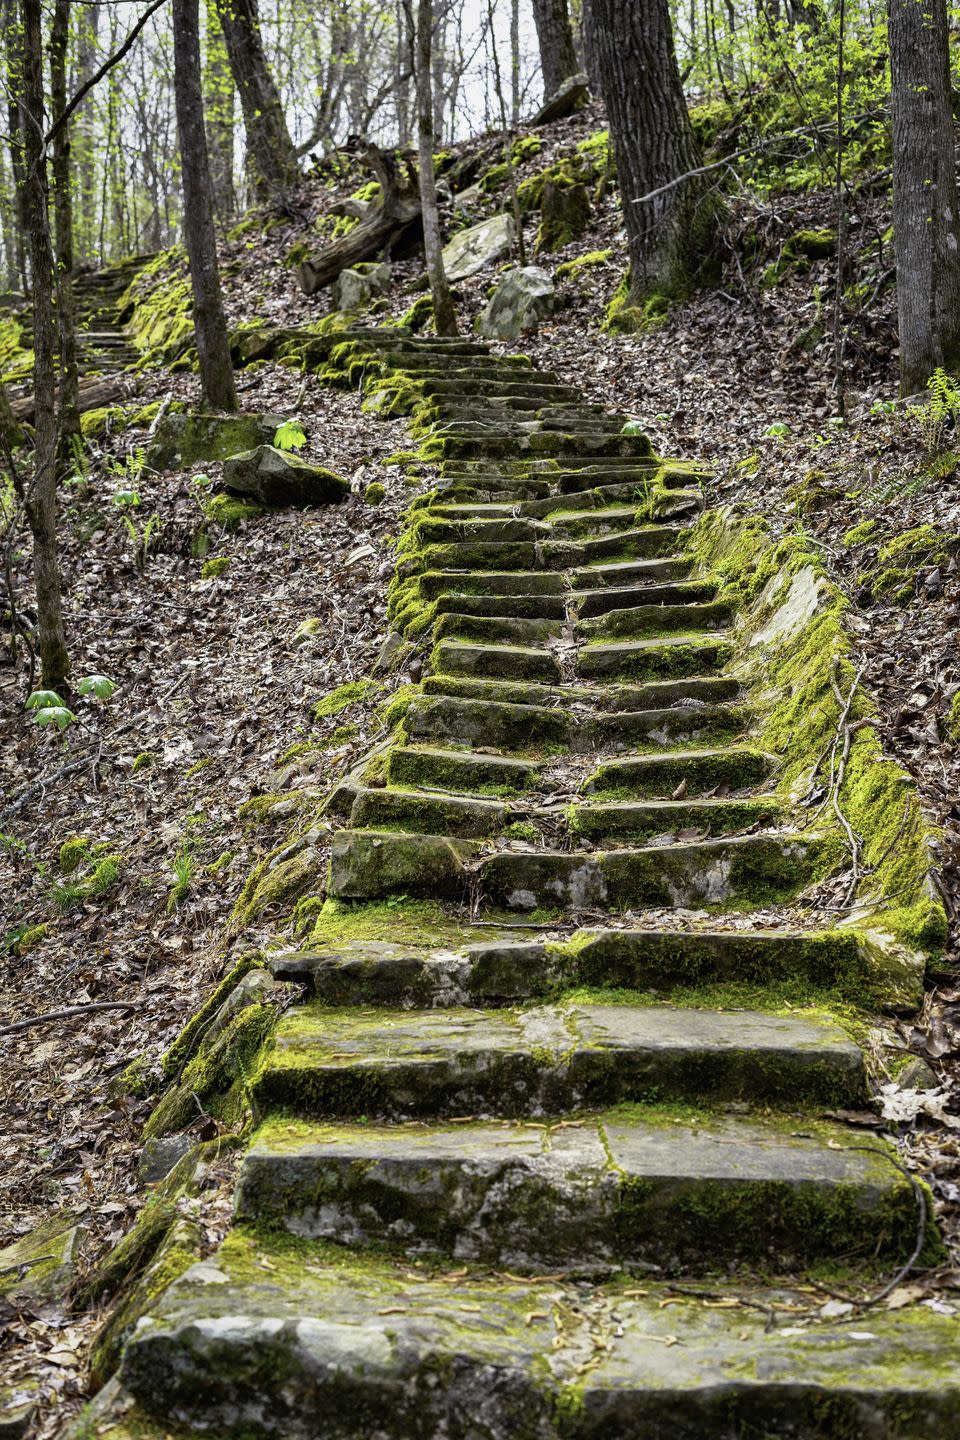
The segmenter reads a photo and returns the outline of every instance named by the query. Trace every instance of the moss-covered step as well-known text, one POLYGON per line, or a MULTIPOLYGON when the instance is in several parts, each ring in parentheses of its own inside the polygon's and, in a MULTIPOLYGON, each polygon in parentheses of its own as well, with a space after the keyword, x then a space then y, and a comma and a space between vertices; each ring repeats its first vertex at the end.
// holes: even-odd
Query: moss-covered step
POLYGON ((367 789, 360 788, 350 813, 350 826, 357 828, 414 831, 471 838, 490 836, 501 832, 509 820, 508 807, 500 801, 460 796, 439 796, 418 790, 385 788, 367 789))
POLYGON ((709 985, 791 985, 796 993, 842 995, 860 1003, 869 996, 873 1002, 899 1009, 915 1007, 923 995, 923 958, 903 950, 876 947, 870 936, 848 931, 795 931, 787 920, 779 930, 768 913, 762 929, 665 929, 632 927, 576 930, 568 940, 517 937, 508 930, 504 939, 490 930, 480 942, 440 924, 433 936, 427 926, 406 941, 359 940, 349 935, 270 958, 270 969, 278 979, 303 985, 327 1004, 433 1008, 476 1004, 489 1007, 547 998, 581 987, 663 993, 677 990, 706 997, 709 985))
POLYGON ((813 879, 822 860, 822 846, 815 838, 776 832, 596 852, 506 851, 482 859, 476 867, 476 880, 489 904, 520 912, 559 906, 578 910, 602 907, 619 910, 636 907, 697 907, 735 903, 782 903, 799 893, 813 879))
MULTIPOLYGON (((541 620, 562 621, 566 618, 566 597, 562 594, 466 594, 451 590, 439 596, 435 603, 437 615, 451 614, 464 616, 497 618, 504 617, 541 620)), ((545 637, 557 631, 542 631, 545 637)))
POLYGON ((560 664, 552 652, 545 649, 519 645, 474 643, 448 638, 440 641, 433 651, 431 662, 434 670, 455 675, 471 675, 512 679, 526 679, 548 683, 560 682, 561 676, 560 664))
POLYGON ((689 527, 671 524, 649 525, 644 524, 593 539, 585 539, 580 543, 579 548, 582 559, 572 563, 587 566, 608 561, 619 561, 633 564, 638 559, 659 557, 670 558, 680 545, 689 527))
POLYGON ((536 401, 549 403, 554 401, 577 400, 580 392, 574 387, 561 384, 544 382, 540 379, 521 379, 517 379, 460 381, 449 379, 431 379, 423 381, 423 392, 426 397, 438 397, 472 395, 498 397, 521 397, 536 401))
POLYGON ((538 1006, 523 1010, 336 1011, 312 1001, 284 1015, 250 1082, 252 1098, 263 1114, 273 1108, 307 1118, 499 1116, 532 1117, 624 1103, 744 1101, 774 1105, 857 1104, 866 1100, 864 1055, 840 1027, 816 1013, 805 1019, 754 1012, 618 1005, 538 1006))
POLYGON ((701 675, 720 670, 733 656, 732 642, 724 636, 708 632, 696 634, 591 643, 581 647, 576 653, 575 664, 578 676, 586 680, 609 679, 640 680, 701 675))
MULTIPOLYGON (((696 1124, 661 1112, 653 1123, 628 1110, 585 1117, 579 1125, 560 1128, 492 1123, 451 1126, 333 1126, 278 1119, 266 1121, 242 1164, 234 1213, 241 1221, 313 1239, 382 1245, 537 1273, 567 1266, 655 1265, 661 1274, 695 1271, 708 1264, 763 1260, 787 1270, 841 1250, 848 1256, 903 1261, 915 1247, 918 1203, 890 1145, 864 1151, 840 1125, 763 1122, 701 1116, 696 1124)), ((939 1254, 939 1243, 931 1236, 928 1259, 939 1254)))
POLYGON ((620 711, 590 718, 584 728, 591 745, 601 750, 616 752, 644 744, 662 746, 674 743, 698 744, 735 738, 743 732, 747 716, 743 707, 705 703, 701 705, 678 705, 662 709, 647 709, 631 712, 620 711))
POLYGON ((576 568, 571 575, 570 582, 573 590, 590 591, 598 587, 621 588, 649 583, 662 583, 687 578, 691 569, 691 559, 681 554, 665 554, 655 558, 601 561, 586 568, 576 568))
POLYGON ((418 897, 462 900, 466 898, 468 883, 466 864, 477 850, 473 841, 421 833, 394 833, 343 829, 335 835, 331 846, 328 891, 333 898, 368 899, 398 894, 418 897))
POLYGON ((726 628, 731 622, 734 611, 728 603, 718 601, 683 603, 635 603, 623 608, 609 610, 593 618, 580 620, 576 628, 577 639, 589 641, 608 636, 612 637, 660 634, 676 631, 699 633, 726 628))
POLYGON ((596 1440, 599 1435, 704 1440, 704 1436, 789 1436, 791 1440, 917 1440, 960 1430, 960 1377, 955 1366, 956 1320, 919 1305, 895 1311, 872 1310, 868 1322, 809 1323, 810 1293, 711 1280, 702 1299, 652 1279, 596 1286, 585 1305, 582 1285, 561 1280, 536 1285, 486 1274, 459 1276, 413 1272, 408 1261, 358 1257, 337 1246, 239 1227, 209 1258, 185 1273, 135 1331, 123 1355, 120 1383, 149 1416, 203 1426, 204 1433, 234 1434, 240 1425, 281 1440, 313 1440, 318 1435, 373 1435, 392 1440, 431 1435, 472 1436, 481 1415, 485 1434, 550 1440, 596 1440), (789 1325, 770 1325, 769 1315, 794 1316, 789 1325))
POLYGON ((613 586, 572 592, 579 620, 587 620, 640 606, 653 606, 660 607, 709 603, 715 600, 717 586, 708 582, 684 580, 672 583, 651 583, 628 586, 613 586))
POLYGON ((534 682, 512 682, 479 678, 437 675, 425 677, 422 684, 426 694, 444 694, 470 698, 496 700, 507 703, 563 706, 573 704, 585 705, 597 712, 635 712, 647 709, 660 710, 674 706, 697 708, 703 705, 718 705, 737 700, 741 697, 741 685, 734 676, 704 676, 634 685, 615 683, 591 685, 547 685, 534 682))
MULTIPOLYGON (((435 695, 424 695, 414 699, 406 711, 405 728, 410 737, 427 741, 454 741, 466 745, 489 746, 504 750, 522 751, 544 747, 567 748, 577 727, 568 712, 557 708, 435 695)), ((445 669, 449 668, 445 650, 438 661, 445 669)), ((489 674, 495 668, 492 664, 487 667, 489 674)))
MULTIPOLYGON (((741 833, 755 826, 771 826, 782 816, 783 804, 775 795, 742 799, 712 798, 674 801, 668 800, 637 802, 625 801, 577 804, 569 809, 569 826, 572 837, 600 846, 607 844, 691 832, 699 836, 714 836, 741 833)), ((357 823, 355 810, 351 823, 357 823)))
POLYGON ((502 615, 478 615, 452 610, 438 612, 432 631, 434 638, 438 641, 448 637, 488 644, 528 647, 544 646, 551 640, 559 639, 563 626, 563 620, 502 615))
POLYGON ((624 795, 646 796, 652 798, 670 798, 682 784, 690 796, 702 795, 722 787, 729 792, 750 789, 761 784, 773 773, 776 763, 775 758, 751 746, 730 746, 643 754, 605 761, 586 779, 584 793, 613 798, 624 795))
POLYGON ((478 572, 463 568, 455 570, 429 570, 419 575, 417 582, 422 596, 428 600, 436 600, 448 594, 467 594, 478 597, 511 596, 530 597, 534 596, 563 598, 568 588, 563 574, 544 570, 511 569, 503 571, 490 570, 478 572))
POLYGON ((394 746, 388 754, 387 777, 391 785, 447 790, 460 794, 519 793, 533 784, 537 774, 537 764, 517 757, 502 756, 430 746, 404 746, 394 746))
POLYGON ((435 517, 433 510, 426 510, 416 522, 413 532, 419 544, 461 544, 536 541, 546 537, 550 530, 541 522, 521 518, 498 516, 469 519, 446 518, 443 514, 435 517))

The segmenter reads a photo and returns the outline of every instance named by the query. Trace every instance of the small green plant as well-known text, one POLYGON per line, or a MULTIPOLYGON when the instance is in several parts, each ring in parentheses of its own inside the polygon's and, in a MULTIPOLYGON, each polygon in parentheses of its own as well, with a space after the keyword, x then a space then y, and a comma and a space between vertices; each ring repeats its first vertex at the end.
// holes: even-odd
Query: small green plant
MULTIPOLYGON (((55 690, 40 689, 31 693, 25 703, 25 709, 32 714, 36 724, 41 728, 50 728, 63 732, 77 720, 77 715, 68 707, 63 699, 55 690)), ((116 683, 101 673, 82 677, 77 683, 77 693, 83 697, 108 701, 117 689, 116 683)))
POLYGON ((765 437, 780 440, 784 440, 790 437, 792 431, 790 425, 783 421, 773 421, 765 432, 765 437))
POLYGON ((948 430, 955 429, 960 419, 960 389, 943 368, 938 367, 927 382, 927 397, 925 402, 908 407, 907 414, 916 427, 927 455, 935 456, 944 449, 948 430))
POLYGON ((151 514, 141 528, 129 512, 137 508, 141 503, 140 495, 135 489, 117 490, 111 497, 112 502, 121 508, 121 518, 130 539, 137 571, 142 574, 144 572, 152 540, 163 524, 158 513, 151 514))
POLYGON ((306 442, 307 436, 297 421, 285 421, 277 429, 274 436, 274 445, 282 451, 295 451, 301 449, 306 442))
POLYGON ((195 860, 192 841, 188 835, 182 842, 174 856, 171 866, 172 883, 169 888, 166 908, 168 914, 172 914, 186 898, 190 891, 195 871, 195 860))

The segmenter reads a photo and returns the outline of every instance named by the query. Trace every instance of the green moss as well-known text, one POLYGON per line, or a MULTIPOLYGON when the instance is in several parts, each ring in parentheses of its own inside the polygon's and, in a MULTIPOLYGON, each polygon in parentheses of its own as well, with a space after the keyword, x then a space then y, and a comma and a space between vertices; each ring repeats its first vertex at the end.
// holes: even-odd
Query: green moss
POLYGON ((951 701, 944 724, 944 730, 946 738, 950 743, 956 745, 960 744, 960 690, 951 701))
POLYGON ((201 567, 201 579, 216 578, 224 574, 231 564, 231 556, 222 556, 205 560, 201 567))
POLYGON ((544 145, 542 138, 538 136, 529 135, 522 137, 517 137, 513 142, 511 149, 511 156, 512 162, 516 167, 537 156, 542 152, 544 145))
POLYGON ((649 295, 639 303, 635 303, 629 278, 625 276, 606 309, 603 330, 613 334, 630 334, 658 328, 667 317, 670 302, 666 296, 658 292, 649 295))
POLYGON ((537 253, 551 252, 564 247, 580 237, 589 225, 592 213, 590 201, 586 186, 566 175, 562 180, 551 177, 544 186, 541 198, 541 219, 538 229, 536 244, 537 253))
POLYGON ((87 858, 92 843, 89 838, 80 836, 73 836, 64 841, 61 845, 58 852, 58 866, 61 874, 70 874, 76 871, 87 858))
POLYGON ((365 941, 380 941, 388 934, 392 943, 426 946, 434 944, 455 946, 471 938, 483 938, 483 930, 472 930, 467 919, 454 908, 448 908, 435 901, 414 899, 402 894, 374 903, 349 902, 327 899, 320 908, 310 939, 311 944, 331 949, 346 949, 365 941))
POLYGON ((258 1054, 276 1024, 276 1012, 271 1006, 254 1003, 239 1011, 209 1044, 203 1044, 186 1066, 179 1084, 166 1093, 154 1111, 144 1131, 145 1138, 153 1138, 180 1128, 196 1115, 198 1102, 202 1109, 229 1124, 240 1124, 248 1111, 248 1086, 253 1075, 258 1054))
POLYGON ((201 508, 209 521, 220 526, 226 531, 235 530, 244 523, 260 517, 267 512, 265 507, 253 501, 226 494, 205 495, 201 501, 201 508))
POLYGON ((111 406, 84 411, 80 417, 81 434, 86 438, 96 438, 107 432, 116 433, 123 429, 129 422, 129 413, 123 406, 111 406))
POLYGON ((263 968, 259 955, 247 954, 234 965, 183 1029, 162 1057, 161 1066, 164 1075, 168 1080, 177 1078, 194 1053, 204 1033, 226 1000, 243 978, 255 968, 263 968))
POLYGON ((767 268, 762 278, 762 285, 767 288, 772 287, 789 272, 802 268, 816 260, 827 258, 836 251, 837 233, 830 229, 802 229, 785 242, 776 261, 767 268))
POLYGON ((385 497, 386 493, 385 487, 380 481, 372 481, 367 486, 364 495, 365 503, 372 505, 379 505, 385 497))
POLYGON ((364 700, 378 688, 378 682, 371 679, 348 681, 327 694, 314 706, 313 715, 315 720, 323 719, 340 713, 351 706, 364 700))
POLYGON ((157 1075, 149 1058, 145 1055, 141 1055, 127 1065, 122 1072, 117 1087, 120 1092, 138 1098, 145 1098, 157 1089, 157 1075))
POLYGON ((613 255, 613 251, 609 249, 589 252, 573 260, 565 262, 558 266, 555 275, 557 279, 576 278, 585 270, 599 267, 608 263, 613 255))
POLYGON ((843 538, 843 544, 848 547, 864 543, 874 537, 877 529, 877 520, 869 519, 845 531, 843 538))
POLYGON ((120 301, 120 312, 130 311, 128 334, 146 362, 168 364, 184 357, 194 340, 193 299, 185 253, 181 246, 160 253, 139 272, 120 301))
POLYGON ((42 943, 48 932, 49 927, 45 922, 29 927, 21 933, 16 943, 16 950, 18 954, 25 955, 42 943))
POLYGON ((134 775, 152 767, 154 763, 155 757, 152 752, 145 751, 139 753, 134 760, 131 769, 131 774, 134 775))

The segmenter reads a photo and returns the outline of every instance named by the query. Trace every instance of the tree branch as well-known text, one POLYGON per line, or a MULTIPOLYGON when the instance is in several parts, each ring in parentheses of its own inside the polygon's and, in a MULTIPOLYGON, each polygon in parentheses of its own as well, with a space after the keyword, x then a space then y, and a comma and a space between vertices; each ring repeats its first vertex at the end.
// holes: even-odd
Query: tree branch
POLYGON ((126 56, 151 17, 167 0, 154 0, 134 26, 121 46, 75 93, 63 111, 57 118, 44 137, 44 144, 48 145, 64 126, 86 96, 109 72, 118 63, 126 56))

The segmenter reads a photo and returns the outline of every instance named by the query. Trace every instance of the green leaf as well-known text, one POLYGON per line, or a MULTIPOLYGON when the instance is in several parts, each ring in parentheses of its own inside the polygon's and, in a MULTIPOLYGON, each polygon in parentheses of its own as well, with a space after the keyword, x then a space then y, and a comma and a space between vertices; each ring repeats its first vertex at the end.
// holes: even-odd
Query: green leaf
POLYGON ((114 504, 132 507, 139 506, 141 502, 139 493, 134 490, 127 490, 116 491, 110 498, 114 504))
POLYGON ((626 436, 633 436, 645 434, 643 424, 637 420, 629 420, 622 427, 620 434, 626 436))
POLYGON ((295 421, 285 421, 277 428, 274 438, 274 445, 283 451, 296 450, 300 449, 306 442, 307 437, 300 425, 295 421))
POLYGON ((791 428, 786 422, 776 421, 769 426, 765 434, 768 438, 786 438, 792 433, 791 428))
POLYGON ((61 731, 65 730, 76 718, 75 714, 63 705, 45 707, 37 710, 34 717, 39 727, 46 728, 52 725, 61 731))
POLYGON ((91 694, 100 699, 108 699, 117 689, 116 683, 103 674, 95 674, 82 678, 78 683, 77 688, 79 695, 86 696, 91 694))
POLYGON ((30 710, 36 710, 51 707, 62 706, 63 702, 60 696, 52 690, 39 690, 31 693, 25 703, 25 709, 30 710))

